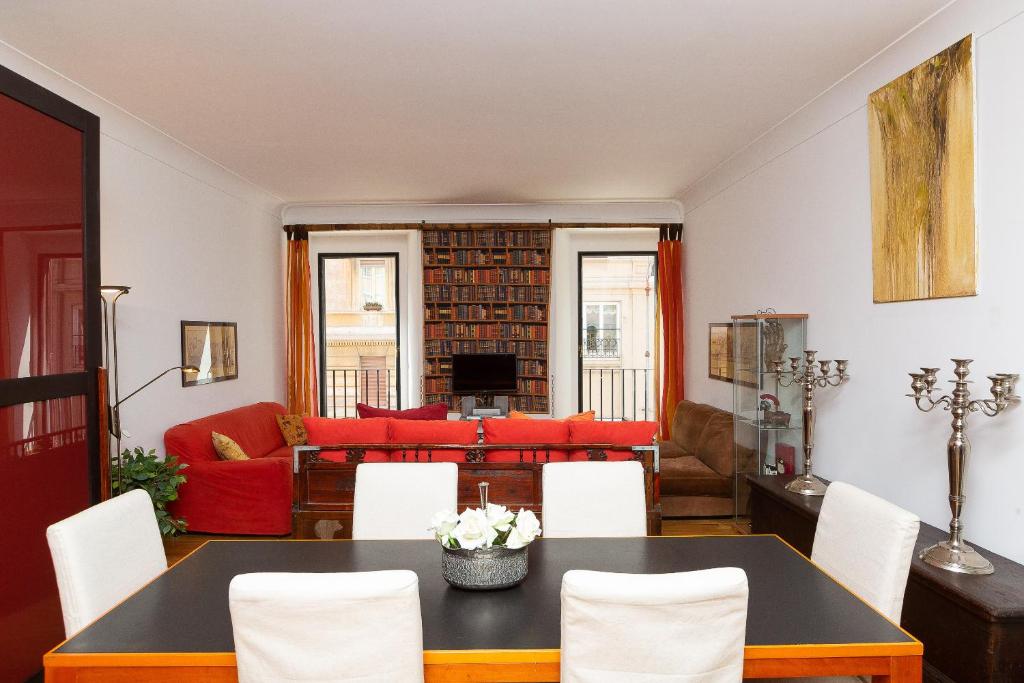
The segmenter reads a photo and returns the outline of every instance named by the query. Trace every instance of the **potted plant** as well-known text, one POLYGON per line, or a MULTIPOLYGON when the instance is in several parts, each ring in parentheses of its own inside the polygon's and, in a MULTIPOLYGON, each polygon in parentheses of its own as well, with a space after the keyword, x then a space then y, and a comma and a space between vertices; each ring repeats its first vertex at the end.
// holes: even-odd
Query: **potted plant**
POLYGON ((111 485, 112 491, 116 495, 135 489, 145 490, 152 500, 161 535, 172 536, 187 529, 186 519, 174 518, 166 509, 166 504, 177 499, 177 491, 180 484, 186 482, 186 477, 180 472, 186 468, 188 464, 180 464, 175 456, 168 456, 163 460, 158 459, 155 450, 151 449, 147 454, 141 447, 136 447, 133 452, 125 448, 121 457, 121 474, 120 481, 115 478, 111 485))
POLYGON ((374 312, 381 312, 383 307, 381 303, 374 301, 369 301, 363 304, 363 311, 374 312))
POLYGON ((474 509, 468 508, 459 514, 452 510, 441 511, 435 514, 430 527, 442 548, 442 574, 447 582, 456 587, 471 590, 494 590, 516 586, 525 579, 528 568, 528 545, 542 533, 539 521, 532 511, 522 509, 516 514, 504 506, 487 503, 487 483, 483 481, 480 485, 481 495, 481 507, 474 509))

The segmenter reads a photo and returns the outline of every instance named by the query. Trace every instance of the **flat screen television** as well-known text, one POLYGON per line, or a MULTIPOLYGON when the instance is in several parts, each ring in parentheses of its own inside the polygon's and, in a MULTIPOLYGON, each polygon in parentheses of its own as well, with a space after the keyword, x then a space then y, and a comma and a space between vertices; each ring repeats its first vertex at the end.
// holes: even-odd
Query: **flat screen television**
POLYGON ((457 394, 513 394, 517 392, 517 367, 515 353, 464 353, 452 355, 452 393, 457 394))

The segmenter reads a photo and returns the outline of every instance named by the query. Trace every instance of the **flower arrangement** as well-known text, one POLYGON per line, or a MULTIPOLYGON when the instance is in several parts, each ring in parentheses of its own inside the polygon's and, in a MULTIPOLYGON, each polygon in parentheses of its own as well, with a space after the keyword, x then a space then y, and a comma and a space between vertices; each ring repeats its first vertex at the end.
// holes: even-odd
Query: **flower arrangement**
POLYGON ((538 519, 532 511, 521 509, 518 513, 514 513, 504 506, 488 503, 482 508, 466 508, 461 515, 452 510, 440 511, 434 515, 430 527, 441 546, 448 549, 473 550, 492 547, 512 549, 520 549, 528 545, 540 535, 542 530, 538 519))

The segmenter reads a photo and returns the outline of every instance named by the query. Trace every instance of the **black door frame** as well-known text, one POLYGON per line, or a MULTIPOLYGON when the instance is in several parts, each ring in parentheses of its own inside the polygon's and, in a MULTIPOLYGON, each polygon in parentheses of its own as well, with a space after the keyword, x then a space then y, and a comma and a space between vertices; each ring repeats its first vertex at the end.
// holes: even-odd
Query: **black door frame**
POLYGON ((400 252, 324 252, 318 254, 319 341, 320 361, 319 407, 321 416, 326 413, 326 397, 323 389, 326 384, 326 329, 325 316, 326 302, 324 280, 325 265, 328 259, 356 258, 394 258, 395 262, 394 294, 395 298, 396 360, 396 409, 401 410, 402 367, 401 344, 401 311, 399 294, 400 290, 400 252))
MULTIPOLYGON (((577 323, 575 333, 577 337, 577 411, 582 413, 583 407, 582 401, 583 395, 582 377, 583 365, 583 341, 580 335, 583 326, 582 269, 584 258, 590 257, 629 256, 652 256, 654 263, 654 288, 657 292, 658 262, 658 251, 630 250, 622 251, 578 251, 577 270, 577 323)), ((654 315, 658 315, 657 309, 654 315)), ((654 339, 656 345, 658 340, 654 339)))
POLYGON ((99 407, 97 371, 101 364, 102 324, 100 289, 100 201, 99 192, 100 174, 99 117, 12 71, 0 66, 0 94, 8 97, 81 132, 82 136, 82 179, 83 299, 85 344, 84 371, 33 377, 0 379, 0 407, 52 400, 82 395, 86 397, 86 428, 90 497, 93 503, 98 502, 100 494, 99 407))

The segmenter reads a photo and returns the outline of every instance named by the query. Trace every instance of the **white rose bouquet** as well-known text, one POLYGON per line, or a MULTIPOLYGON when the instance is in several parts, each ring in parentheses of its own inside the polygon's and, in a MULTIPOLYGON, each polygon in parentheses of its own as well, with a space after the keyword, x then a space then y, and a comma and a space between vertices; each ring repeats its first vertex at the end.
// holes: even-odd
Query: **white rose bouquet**
POLYGON ((517 513, 513 513, 504 506, 487 503, 485 508, 465 509, 461 515, 451 510, 441 511, 434 515, 430 527, 439 543, 445 548, 474 550, 482 548, 501 547, 516 549, 526 546, 541 534, 540 522, 532 511, 522 509, 517 513))

